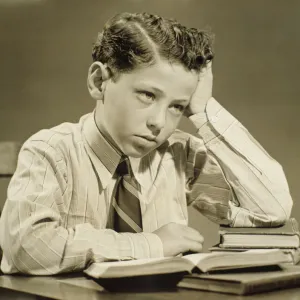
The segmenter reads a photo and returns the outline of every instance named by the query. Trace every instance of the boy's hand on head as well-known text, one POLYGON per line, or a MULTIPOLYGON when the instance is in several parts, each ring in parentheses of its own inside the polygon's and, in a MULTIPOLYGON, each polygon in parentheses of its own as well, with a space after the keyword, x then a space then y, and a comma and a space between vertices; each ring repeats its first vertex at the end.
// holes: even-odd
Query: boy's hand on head
POLYGON ((161 227, 154 232, 161 240, 163 245, 164 257, 171 256, 175 256, 181 253, 190 251, 195 252, 201 252, 204 239, 200 233, 196 230, 190 227, 183 225, 175 223, 170 223, 161 227))
POLYGON ((205 68, 202 69, 199 75, 198 80, 198 84, 194 93, 192 96, 189 106, 186 109, 184 113, 185 116, 188 117, 195 114, 204 112, 208 101, 212 96, 213 79, 212 68, 212 62, 210 61, 205 68))

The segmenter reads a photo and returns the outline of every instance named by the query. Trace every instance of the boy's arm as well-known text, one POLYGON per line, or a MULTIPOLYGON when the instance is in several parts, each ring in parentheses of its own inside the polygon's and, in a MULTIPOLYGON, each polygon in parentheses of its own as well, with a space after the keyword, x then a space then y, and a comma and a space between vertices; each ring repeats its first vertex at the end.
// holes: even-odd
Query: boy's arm
POLYGON ((284 223, 290 216, 292 205, 292 200, 284 172, 280 164, 268 154, 241 123, 235 118, 212 97, 207 102, 205 112, 192 115, 190 119, 198 130, 198 134, 203 140, 206 150, 206 157, 203 164, 203 151, 195 151, 194 166, 195 170, 202 169, 198 177, 192 180, 187 192, 189 202, 214 221, 236 227, 267 226, 274 226, 284 223))
POLYGON ((140 233, 136 234, 126 233, 120 234, 108 229, 97 229, 87 222, 82 224, 71 226, 66 225, 69 211, 68 204, 65 200, 73 192, 67 190, 67 180, 66 163, 59 150, 52 147, 43 141, 25 142, 20 152, 17 169, 10 183, 8 190, 8 197, 1 217, 0 228, 0 243, 3 250, 3 256, 1 268, 4 273, 14 273, 18 272, 39 275, 47 275, 84 269, 89 262, 98 262, 117 259, 159 257, 163 256, 163 250, 161 241, 155 233, 140 233))

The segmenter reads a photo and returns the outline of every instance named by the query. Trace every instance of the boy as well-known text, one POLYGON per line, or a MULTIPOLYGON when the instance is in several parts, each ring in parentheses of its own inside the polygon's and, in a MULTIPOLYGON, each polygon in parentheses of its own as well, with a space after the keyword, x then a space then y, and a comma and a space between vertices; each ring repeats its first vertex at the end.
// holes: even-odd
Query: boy
POLYGON ((1 219, 0 230, 0 241, 3 252, 1 268, 4 273, 22 273, 43 275, 82 270, 90 263, 118 259, 172 256, 188 251, 201 251, 203 239, 200 233, 188 226, 187 205, 192 205, 213 221, 232 226, 275 226, 283 223, 290 217, 292 202, 287 182, 282 168, 258 143, 243 126, 212 97, 212 80, 211 61, 213 57, 211 35, 195 29, 189 29, 175 21, 144 13, 133 14, 123 13, 111 19, 99 35, 93 50, 93 62, 88 73, 88 88, 91 95, 96 101, 96 107, 93 113, 83 116, 77 124, 65 123, 51 129, 40 131, 25 142, 20 152, 17 169, 8 188, 8 195, 1 219), (198 137, 176 130, 182 115, 190 118, 198 130, 198 137))

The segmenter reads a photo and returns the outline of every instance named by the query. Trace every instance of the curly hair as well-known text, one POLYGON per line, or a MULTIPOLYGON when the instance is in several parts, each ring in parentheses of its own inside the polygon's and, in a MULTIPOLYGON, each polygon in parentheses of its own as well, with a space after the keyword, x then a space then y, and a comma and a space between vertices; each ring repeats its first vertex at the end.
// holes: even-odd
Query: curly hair
POLYGON ((188 28, 173 19, 168 19, 146 13, 120 13, 109 20, 104 26, 103 30, 99 33, 96 41, 93 46, 92 55, 93 61, 100 61, 107 64, 111 70, 113 77, 119 73, 127 73, 139 66, 149 66, 154 64, 160 59, 165 59, 172 63, 180 63, 188 70, 194 70, 199 71, 206 66, 207 62, 212 60, 214 56, 212 45, 214 36, 210 31, 199 30, 195 28, 188 28))

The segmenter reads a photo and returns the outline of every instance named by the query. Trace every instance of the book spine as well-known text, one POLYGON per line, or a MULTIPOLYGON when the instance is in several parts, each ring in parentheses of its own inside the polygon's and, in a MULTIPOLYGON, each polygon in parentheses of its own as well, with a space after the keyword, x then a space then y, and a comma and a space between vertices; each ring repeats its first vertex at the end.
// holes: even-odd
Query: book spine
POLYGON ((229 249, 243 249, 247 250, 256 249, 278 249, 287 250, 291 249, 295 250, 299 248, 296 247, 292 247, 288 246, 287 247, 281 246, 259 246, 259 247, 255 245, 254 246, 248 245, 247 246, 232 244, 220 244, 219 246, 220 248, 229 249))
POLYGON ((287 277, 280 279, 275 279, 271 281, 262 282, 258 282, 251 284, 245 284, 242 294, 251 294, 263 292, 285 288, 289 288, 299 286, 300 282, 300 277, 295 277, 295 274, 292 274, 288 277, 287 277))
POLYGON ((243 289, 240 289, 238 285, 233 288, 229 287, 225 284, 221 286, 218 284, 214 284, 214 282, 207 282, 205 281, 200 283, 200 286, 196 279, 195 282, 185 282, 183 281, 185 280, 181 281, 177 284, 177 287, 182 288, 192 289, 205 291, 216 292, 224 293, 233 294, 243 295, 243 289))

